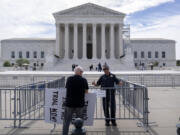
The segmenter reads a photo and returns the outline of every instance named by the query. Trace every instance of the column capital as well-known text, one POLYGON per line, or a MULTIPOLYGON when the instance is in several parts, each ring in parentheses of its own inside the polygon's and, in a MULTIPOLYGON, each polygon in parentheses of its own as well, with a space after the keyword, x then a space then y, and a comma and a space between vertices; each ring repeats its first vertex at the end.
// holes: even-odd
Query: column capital
POLYGON ((74 26, 78 26, 79 23, 73 23, 74 26))
POLYGON ((96 26, 97 26, 97 23, 94 23, 91 25, 96 26))
POLYGON ((66 27, 69 26, 69 23, 64 23, 64 24, 66 27))
POLYGON ((118 27, 123 27, 125 25, 121 23, 117 24, 120 26, 118 27))
POLYGON ((56 27, 59 26, 59 23, 55 23, 56 27))
POLYGON ((114 26, 116 24, 114 23, 110 23, 110 26, 114 26))
POLYGON ((104 26, 102 27, 106 26, 107 23, 101 23, 101 26, 104 26))

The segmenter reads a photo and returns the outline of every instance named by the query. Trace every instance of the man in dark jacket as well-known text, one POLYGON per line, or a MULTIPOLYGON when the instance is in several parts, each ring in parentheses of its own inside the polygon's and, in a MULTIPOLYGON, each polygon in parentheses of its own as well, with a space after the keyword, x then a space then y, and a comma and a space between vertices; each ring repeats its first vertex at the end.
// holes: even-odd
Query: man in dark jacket
POLYGON ((114 126, 118 125, 116 123, 116 116, 115 118, 116 110, 115 93, 115 88, 114 90, 115 84, 117 84, 121 85, 121 83, 116 77, 116 76, 109 71, 109 66, 106 64, 103 65, 103 70, 105 74, 101 76, 97 82, 98 83, 93 82, 91 83, 95 86, 99 86, 99 85, 106 90, 106 96, 107 97, 103 98, 103 105, 104 113, 106 120, 105 126, 106 124, 106 126, 110 126, 110 123, 109 122, 111 121, 113 126, 114 126), (111 115, 109 113, 109 108, 110 106, 111 114, 111 115), (111 118, 109 117, 111 116, 111 118))
POLYGON ((82 77, 83 71, 82 67, 78 66, 74 69, 75 75, 71 76, 67 79, 66 86, 67 90, 66 97, 66 104, 64 117, 63 128, 63 135, 68 135, 68 134, 70 123, 72 119, 72 115, 75 113, 78 118, 83 118, 83 110, 85 99, 85 93, 88 93, 88 84, 86 79, 82 77))

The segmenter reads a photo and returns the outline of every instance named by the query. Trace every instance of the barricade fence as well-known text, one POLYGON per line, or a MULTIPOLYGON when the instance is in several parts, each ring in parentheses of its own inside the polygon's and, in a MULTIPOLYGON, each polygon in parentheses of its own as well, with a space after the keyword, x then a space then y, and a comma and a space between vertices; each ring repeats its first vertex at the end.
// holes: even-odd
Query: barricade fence
MULTIPOLYGON (((95 108, 94 119, 97 120, 135 120, 139 120, 144 127, 148 128, 148 92, 147 87, 129 82, 121 79, 122 83, 121 86, 101 88, 97 87, 90 87, 89 92, 91 92, 94 90, 104 90, 106 94, 106 98, 97 98, 95 108), (110 118, 106 113, 113 113, 113 109, 106 109, 110 107, 116 108, 115 117, 110 118), (110 104, 111 101, 114 104, 110 104)), ((21 127, 21 121, 26 120, 45 120, 44 116, 45 110, 44 111, 45 101, 45 88, 58 88, 65 87, 65 77, 61 77, 63 78, 48 82, 40 82, 32 84, 17 87, 14 89, 0 89, 0 120, 13 120, 14 122, 13 127, 21 127), (18 126, 17 124, 18 121, 18 126)))
POLYGON ((147 86, 148 87, 180 87, 180 75, 178 74, 168 74, 165 73, 161 74, 134 74, 124 75, 120 75, 120 77, 135 83, 147 86))
MULTIPOLYGON (((162 71, 163 73, 157 71, 157 73, 148 73, 144 72, 140 73, 135 71, 135 72, 128 73, 130 72, 124 73, 123 72, 119 73, 114 72, 119 78, 123 78, 132 82, 135 83, 147 86, 148 87, 180 87, 180 75, 178 71, 174 73, 170 72, 172 71, 166 72, 168 73, 162 71)), ((28 85, 28 84, 42 81, 46 81, 58 79, 61 76, 65 76, 67 77, 73 74, 74 73, 60 74, 50 74, 52 73, 47 74, 43 73, 45 74, 22 74, 18 75, 14 74, 6 74, 0 75, 0 88, 13 88, 17 86, 24 85, 28 85)), ((100 74, 86 74, 85 72, 84 76, 89 79, 87 80, 90 82, 100 76, 98 75, 100 74)))

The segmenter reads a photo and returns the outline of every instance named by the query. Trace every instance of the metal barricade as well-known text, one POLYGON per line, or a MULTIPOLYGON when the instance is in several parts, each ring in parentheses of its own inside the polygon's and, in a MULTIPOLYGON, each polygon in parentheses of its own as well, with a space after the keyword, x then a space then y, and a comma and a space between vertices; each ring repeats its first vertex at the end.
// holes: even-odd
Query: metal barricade
POLYGON ((148 96, 148 92, 146 87, 144 86, 138 85, 127 81, 123 81, 123 85, 122 86, 110 87, 103 88, 91 87, 89 91, 97 89, 105 90, 106 93, 106 97, 104 98, 97 98, 95 109, 95 112, 94 119, 99 120, 106 120, 110 121, 117 120, 139 120, 138 126, 142 126, 146 128, 147 130, 148 126, 148 112, 149 114, 148 107, 148 100, 149 100, 148 96), (113 113, 113 108, 115 108, 115 116, 114 118, 110 117, 113 113), (115 103, 115 106, 112 106, 114 105, 110 102, 115 103), (108 115, 108 116, 105 115, 109 114, 108 115), (115 99, 112 98, 114 98, 115 96, 115 99), (105 99, 108 98, 107 100, 105 99), (113 96, 114 93, 114 97, 113 96))
MULTIPOLYGON (((90 87, 89 92, 92 90, 105 90, 107 95, 103 98, 99 97, 96 102, 94 118, 96 120, 139 120, 145 128, 148 128, 148 99, 149 101, 147 87, 130 82, 121 79, 122 83, 121 86, 101 88, 97 87, 90 87), (114 107, 116 109, 115 116, 112 118, 106 115, 106 111, 110 109, 110 107, 114 107), (114 94, 114 97, 109 95, 109 99, 107 100, 109 94, 111 95, 114 94), (114 101, 114 103, 110 105, 110 101, 114 101)), ((44 115, 45 109, 44 111, 45 99, 45 88, 56 88, 65 87, 65 77, 52 81, 46 82, 42 82, 21 86, 17 87, 14 89, 5 89, 7 90, 0 89, 0 120, 14 120, 14 127, 21 127, 22 120, 44 120, 44 115), (19 124, 16 126, 18 120, 19 124)))
POLYGON ((0 89, 0 120, 14 120, 14 114, 13 116, 15 107, 14 105, 15 99, 14 92, 15 94, 15 89, 0 89))
POLYGON ((47 82, 43 81, 36 83, 34 83, 17 87, 13 89, 0 89, 0 120, 13 120, 14 122, 13 126, 14 128, 18 127, 18 128, 22 127, 21 125, 21 121, 24 120, 44 120, 44 115, 45 95, 45 88, 53 88, 64 87, 65 85, 65 77, 60 78, 62 79, 58 79, 53 81, 49 81, 47 82), (19 122, 17 127, 17 121, 19 122))

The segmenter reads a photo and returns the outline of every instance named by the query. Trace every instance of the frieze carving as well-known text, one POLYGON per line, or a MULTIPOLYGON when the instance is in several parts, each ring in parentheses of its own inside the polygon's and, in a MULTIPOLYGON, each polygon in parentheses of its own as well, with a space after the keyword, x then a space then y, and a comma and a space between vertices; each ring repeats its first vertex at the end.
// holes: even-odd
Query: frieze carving
POLYGON ((114 11, 106 8, 94 6, 94 5, 87 4, 79 7, 76 7, 71 9, 60 12, 55 13, 58 15, 73 15, 71 16, 82 15, 89 16, 91 15, 95 16, 99 15, 103 16, 101 15, 107 15, 105 16, 110 15, 110 16, 113 15, 111 16, 116 15, 124 15, 119 12, 114 11))

